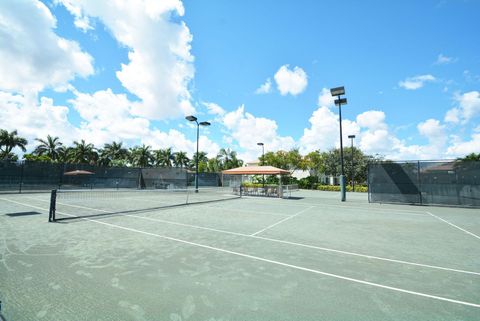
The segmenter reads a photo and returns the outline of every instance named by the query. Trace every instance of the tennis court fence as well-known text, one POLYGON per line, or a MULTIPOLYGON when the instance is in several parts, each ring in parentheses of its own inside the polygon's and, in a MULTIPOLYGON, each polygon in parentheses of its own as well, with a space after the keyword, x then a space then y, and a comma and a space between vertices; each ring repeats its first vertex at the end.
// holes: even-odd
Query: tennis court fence
POLYGON ((370 163, 368 169, 368 196, 369 202, 378 203, 399 203, 425 205, 440 205, 470 207, 480 207, 480 161, 403 161, 401 162, 390 162, 370 163))
MULTIPOLYGON (((173 167, 150 167, 146 168, 130 167, 115 167, 97 166, 86 164, 55 163, 26 161, 17 162, 16 161, 0 161, 0 193, 21 193, 27 191, 48 191, 54 189, 123 189, 127 188, 134 189, 184 189, 195 184, 195 174, 185 168, 173 167)), ((237 180, 218 173, 199 173, 199 186, 208 186, 212 187, 229 186, 231 180, 235 185, 237 180)))

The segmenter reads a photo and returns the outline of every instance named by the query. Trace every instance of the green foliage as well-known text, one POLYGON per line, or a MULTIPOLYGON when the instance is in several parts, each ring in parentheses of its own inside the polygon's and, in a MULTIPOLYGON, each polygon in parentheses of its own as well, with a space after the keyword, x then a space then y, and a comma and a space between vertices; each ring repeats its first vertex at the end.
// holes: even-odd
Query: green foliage
MULTIPOLYGON (((328 191, 333 191, 340 192, 340 186, 336 185, 325 185, 317 184, 316 187, 317 190, 328 191)), ((355 186, 355 192, 361 192, 363 193, 368 192, 368 187, 366 186, 361 185, 359 186, 355 186)), ((351 185, 347 185, 346 187, 346 191, 348 192, 352 192, 352 188, 351 185)))
POLYGON ((24 154, 24 159, 28 161, 45 162, 52 162, 53 160, 47 155, 36 155, 32 153, 33 154, 24 154))
POLYGON ((457 160, 462 161, 480 161, 480 153, 476 154, 477 153, 471 153, 462 158, 458 158, 457 160))
POLYGON ((12 153, 12 150, 17 147, 21 149, 24 153, 26 150, 25 146, 29 143, 26 139, 19 136, 17 130, 13 130, 11 133, 6 130, 0 129, 0 159, 8 159, 19 158, 12 153))
POLYGON ((298 182, 299 188, 304 189, 314 189, 316 186, 318 182, 318 177, 316 176, 309 176, 298 180, 298 182))
POLYGON ((298 169, 305 169, 306 165, 304 159, 300 154, 298 149, 294 149, 287 151, 267 152, 264 156, 260 157, 261 164, 272 166, 283 169, 288 170, 292 173, 298 169))

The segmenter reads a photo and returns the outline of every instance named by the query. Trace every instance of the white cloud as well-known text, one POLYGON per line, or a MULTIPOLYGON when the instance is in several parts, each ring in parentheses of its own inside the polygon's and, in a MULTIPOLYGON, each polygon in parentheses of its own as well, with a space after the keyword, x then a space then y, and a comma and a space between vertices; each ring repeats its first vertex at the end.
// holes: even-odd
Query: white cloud
POLYGON ((69 111, 67 107, 63 106, 55 106, 52 99, 43 97, 38 101, 36 95, 13 94, 0 91, 0 123, 3 129, 10 130, 18 130, 20 136, 27 138, 30 144, 27 147, 30 152, 33 147, 34 138, 44 138, 48 135, 57 136, 63 141, 70 144, 77 137, 78 133, 77 129, 69 123, 67 116, 69 111))
POLYGON ((460 123, 464 124, 468 122, 476 117, 480 115, 480 91, 472 91, 461 94, 457 94, 454 98, 458 104, 458 106, 451 109, 446 113, 445 118, 445 122, 456 123, 460 123))
POLYGON ((255 93, 258 94, 267 94, 271 92, 272 91, 271 80, 272 79, 268 78, 265 83, 261 85, 258 89, 256 89, 255 93))
POLYGON ((46 88, 65 88, 68 82, 78 76, 85 77, 92 75, 94 71, 92 63, 94 59, 87 53, 82 51, 77 43, 55 35, 56 20, 45 5, 41 2, 34 0, 26 0, 24 1, 0 1, 0 37, 2 45, 0 47, 0 89, 11 92, 29 92, 36 93, 46 88))
POLYGON ((453 135, 451 145, 447 148, 446 154, 454 158, 459 157, 463 157, 471 153, 478 153, 480 150, 480 126, 476 128, 471 136, 471 139, 466 141, 462 140, 459 136, 453 135))
POLYGON ((185 23, 176 19, 171 19, 172 16, 184 16, 184 9, 182 3, 177 0, 135 2, 83 0, 76 1, 66 0, 58 0, 77 18, 93 17, 99 19, 112 33, 116 40, 128 49, 128 63, 121 65, 121 70, 117 71, 116 75, 125 88, 140 98, 141 103, 134 105, 132 110, 136 115, 153 119, 162 119, 179 117, 194 113, 188 86, 194 75, 193 57, 191 53, 191 47, 192 35, 185 23))
POLYGON ((448 64, 456 62, 458 60, 455 58, 446 56, 442 54, 439 54, 437 57, 437 61, 436 59, 435 64, 439 64, 440 65, 444 64, 448 64))
MULTIPOLYGON (((324 88, 320 92, 318 100, 319 108, 313 112, 309 120, 310 126, 309 128, 305 128, 303 135, 300 139, 300 149, 303 154, 319 149, 324 151, 340 146, 338 114, 332 111, 331 108, 333 105, 333 99, 328 89, 324 88)), ((348 135, 359 135, 360 129, 357 123, 344 118, 342 121, 342 126, 343 142, 348 143, 348 135)))
POLYGON ((278 90, 280 91, 281 95, 285 95, 290 94, 295 96, 301 93, 306 89, 308 82, 307 75, 303 69, 297 66, 292 69, 293 70, 289 69, 289 65, 282 65, 273 77, 277 85, 278 90))
POLYGON ((323 88, 320 93, 319 95, 318 102, 318 106, 323 106, 330 107, 334 106, 334 102, 335 98, 331 95, 330 90, 326 88, 323 88))
MULTIPOLYGON (((156 129, 150 132, 148 136, 142 138, 142 143, 148 145, 152 146, 153 149, 167 148, 171 147, 173 151, 185 151, 191 158, 196 151, 196 140, 188 140, 184 133, 174 129, 170 129, 167 133, 156 129)), ((199 140, 199 150, 207 153, 208 157, 215 157, 220 149, 219 145, 211 140, 206 135, 200 135, 199 140)))
POLYGON ((215 103, 209 102, 204 102, 203 105, 207 107, 209 115, 210 114, 221 116, 225 114, 225 110, 222 107, 215 103))
POLYGON ((426 137, 431 145, 433 145, 441 147, 445 144, 446 140, 445 126, 440 124, 439 120, 433 119, 429 119, 425 121, 418 124, 417 128, 420 134, 426 137))
POLYGON ((280 136, 277 131, 278 127, 277 123, 273 120, 265 118, 257 117, 245 111, 245 107, 243 105, 235 110, 226 114, 223 119, 224 125, 228 131, 228 136, 232 137, 243 151, 239 154, 240 158, 246 161, 250 161, 259 158, 259 153, 258 142, 263 142, 265 145, 265 151, 289 150, 296 146, 293 138, 289 136, 280 136))
POLYGON ((356 120, 359 126, 363 128, 367 128, 372 130, 381 129, 386 129, 387 125, 385 123, 385 119, 386 117, 384 111, 370 110, 357 115, 356 120))
POLYGON ((433 75, 427 74, 426 75, 422 75, 411 77, 399 82, 399 86, 405 89, 410 90, 416 90, 423 87, 424 86, 426 82, 432 82, 436 80, 436 79, 433 75))
POLYGON ((131 103, 124 94, 115 94, 109 89, 89 94, 75 92, 77 96, 69 101, 82 118, 83 120, 80 126, 81 136, 85 139, 99 145, 112 141, 136 141, 139 137, 143 137, 149 134, 150 121, 144 118, 133 116, 132 111, 135 103, 131 103))

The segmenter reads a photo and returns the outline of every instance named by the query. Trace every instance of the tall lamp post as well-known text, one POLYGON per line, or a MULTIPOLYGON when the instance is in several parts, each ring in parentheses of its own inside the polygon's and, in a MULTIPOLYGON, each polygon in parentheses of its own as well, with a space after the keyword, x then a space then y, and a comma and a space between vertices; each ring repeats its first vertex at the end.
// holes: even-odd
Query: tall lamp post
POLYGON ((196 172, 195 177, 195 192, 198 193, 198 178, 199 174, 198 170, 199 154, 199 127, 202 126, 208 126, 212 125, 210 123, 205 121, 200 123, 197 121, 197 117, 196 117, 192 115, 185 117, 187 121, 195 122, 197 125, 197 131, 196 150, 195 169, 196 172))
POLYGON ((347 105, 347 99, 340 96, 345 94, 345 90, 343 86, 342 87, 338 87, 330 89, 332 97, 338 97, 334 100, 335 105, 339 107, 340 143, 340 148, 341 170, 340 180, 341 194, 341 200, 343 203, 346 199, 345 177, 344 168, 343 144, 342 129, 342 122, 341 105, 347 105))
MULTIPOLYGON (((263 167, 264 163, 264 143, 262 142, 257 143, 258 146, 262 146, 262 159, 261 164, 263 167)), ((263 174, 262 176, 263 188, 265 188, 265 175, 263 174)))
POLYGON ((354 135, 350 135, 347 137, 351 139, 351 153, 352 161, 351 159, 352 173, 352 190, 354 193, 354 179, 355 175, 354 166, 354 156, 353 141, 356 136, 354 135))

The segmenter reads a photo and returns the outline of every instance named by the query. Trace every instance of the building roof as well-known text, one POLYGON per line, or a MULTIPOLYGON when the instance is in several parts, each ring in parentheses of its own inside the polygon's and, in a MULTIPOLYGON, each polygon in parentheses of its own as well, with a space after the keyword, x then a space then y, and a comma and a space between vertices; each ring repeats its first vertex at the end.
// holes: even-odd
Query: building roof
POLYGON ((291 173, 287 170, 285 170, 271 166, 248 166, 246 167, 240 167, 232 169, 222 171, 223 174, 236 175, 288 175, 291 173))

